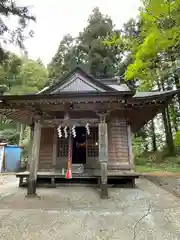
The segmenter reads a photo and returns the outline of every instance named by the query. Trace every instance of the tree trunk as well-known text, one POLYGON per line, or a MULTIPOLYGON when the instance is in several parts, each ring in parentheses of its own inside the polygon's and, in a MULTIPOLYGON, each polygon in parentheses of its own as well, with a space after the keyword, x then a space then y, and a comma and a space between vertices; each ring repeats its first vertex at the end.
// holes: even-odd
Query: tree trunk
MULTIPOLYGON (((165 131, 166 140, 166 144, 168 148, 169 152, 170 155, 174 155, 175 154, 175 150, 172 134, 172 130, 170 122, 170 119, 168 107, 167 105, 164 110, 162 112, 163 120, 165 131)), ((164 92, 165 91, 164 82, 162 81, 159 83, 157 80, 157 84, 160 92, 161 88, 164 92)))
POLYGON ((170 107, 170 114, 172 122, 173 127, 175 132, 179 131, 178 130, 178 126, 177 119, 176 110, 174 104, 171 104, 170 107))
POLYGON ((19 145, 22 143, 23 139, 24 132, 25 128, 25 124, 21 124, 20 127, 20 132, 19 141, 19 145))
MULTIPOLYGON (((179 75, 176 70, 178 66, 177 65, 175 61, 175 57, 174 59, 172 56, 171 54, 171 60, 173 68, 175 69, 174 74, 174 81, 177 89, 180 89, 180 86, 179 75)), ((178 100, 178 106, 180 109, 180 95, 178 92, 177 96, 178 100)))
POLYGON ((167 118, 168 130, 168 139, 169 145, 168 143, 169 151, 170 155, 174 155, 175 153, 175 148, 173 138, 172 132, 171 121, 169 113, 169 109, 167 106, 166 111, 167 118))
POLYGON ((21 124, 19 123, 17 123, 16 125, 16 129, 19 133, 21 129, 21 124))
POLYGON ((164 127, 165 132, 166 144, 167 148, 169 145, 169 133, 167 120, 166 115, 165 108, 162 112, 162 116, 164 127))
MULTIPOLYGON (((176 73, 175 76, 174 76, 176 88, 179 89, 180 87, 179 77, 176 73)), ((179 107, 180 105, 180 94, 179 93, 177 95, 178 99, 179 107)))
POLYGON ((151 134, 152 138, 152 147, 154 152, 157 151, 157 147, 156 136, 155 131, 154 120, 152 120, 151 123, 151 132, 152 136, 151 134))

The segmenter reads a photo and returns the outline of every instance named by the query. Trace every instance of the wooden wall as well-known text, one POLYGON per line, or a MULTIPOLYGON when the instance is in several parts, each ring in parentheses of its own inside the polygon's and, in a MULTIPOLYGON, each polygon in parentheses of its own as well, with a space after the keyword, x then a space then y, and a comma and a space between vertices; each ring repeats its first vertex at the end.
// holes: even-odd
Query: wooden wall
POLYGON ((128 142, 128 138, 127 123, 125 119, 125 118, 113 118, 109 121, 108 126, 108 147, 109 145, 108 152, 109 156, 108 163, 109 166, 118 166, 129 163, 129 157, 128 142))
POLYGON ((53 151, 53 143, 54 133, 53 128, 42 128, 41 135, 40 149, 39 158, 39 167, 37 168, 44 170, 52 169, 52 165, 53 151))
MULTIPOLYGON (((108 165, 111 168, 121 168, 122 165, 128 165, 129 163, 128 137, 127 124, 126 120, 123 118, 112 118, 108 123, 108 146, 109 146, 108 150, 109 154, 108 165)), ((53 168, 53 161, 52 163, 53 155, 53 147, 54 133, 54 129, 52 128, 42 128, 41 138, 39 164, 39 170, 45 171, 54 169, 53 168)), ((98 159, 98 157, 92 157, 87 159, 87 162, 85 168, 92 168, 92 169, 100 167, 98 159)), ((68 167, 67 166, 67 157, 63 157, 62 159, 57 159, 56 164, 56 169, 60 169, 68 167)))

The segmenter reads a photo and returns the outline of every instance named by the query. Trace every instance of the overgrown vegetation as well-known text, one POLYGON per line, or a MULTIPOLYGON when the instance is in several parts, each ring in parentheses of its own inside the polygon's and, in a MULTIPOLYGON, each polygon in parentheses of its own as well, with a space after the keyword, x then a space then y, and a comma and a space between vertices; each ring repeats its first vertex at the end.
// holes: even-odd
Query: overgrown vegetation
POLYGON ((147 151, 145 150, 143 144, 144 146, 143 139, 141 138, 135 138, 133 142, 133 147, 134 159, 136 167, 136 170, 140 172, 165 172, 163 171, 172 172, 180 172, 180 156, 178 150, 176 155, 174 156, 169 156, 169 151, 167 147, 157 151, 147 151))
MULTIPOLYGON (((129 33, 123 32, 118 36, 112 36, 107 38, 105 42, 106 46, 116 46, 120 48, 124 45, 127 53, 130 57, 131 61, 127 66, 124 72, 124 77, 126 81, 133 81, 134 87, 138 91, 148 91, 161 90, 166 91, 168 90, 179 89, 180 85, 180 64, 180 50, 179 46, 180 40, 180 24, 179 11, 180 1, 150 0, 152 1, 143 0, 138 19, 132 20, 130 26, 125 30, 129 29, 129 33)), ((169 169, 169 164, 175 167, 172 168, 179 170, 179 149, 180 135, 179 131, 180 123, 179 113, 180 107, 180 95, 177 95, 172 103, 159 115, 134 135, 134 146, 136 163, 140 163, 144 166, 153 166, 160 169, 165 168, 169 169), (150 161, 148 156, 154 156, 154 160, 150 161)))

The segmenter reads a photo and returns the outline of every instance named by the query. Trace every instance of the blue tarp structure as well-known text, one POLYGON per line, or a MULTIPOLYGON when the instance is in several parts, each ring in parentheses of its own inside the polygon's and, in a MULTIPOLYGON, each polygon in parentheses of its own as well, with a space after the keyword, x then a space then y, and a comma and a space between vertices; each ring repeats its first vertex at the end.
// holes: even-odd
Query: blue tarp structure
POLYGON ((17 145, 5 145, 4 148, 5 148, 4 151, 4 164, 3 164, 5 168, 6 169, 2 169, 2 171, 10 172, 14 172, 18 171, 20 167, 20 163, 21 157, 22 148, 21 148, 17 145))

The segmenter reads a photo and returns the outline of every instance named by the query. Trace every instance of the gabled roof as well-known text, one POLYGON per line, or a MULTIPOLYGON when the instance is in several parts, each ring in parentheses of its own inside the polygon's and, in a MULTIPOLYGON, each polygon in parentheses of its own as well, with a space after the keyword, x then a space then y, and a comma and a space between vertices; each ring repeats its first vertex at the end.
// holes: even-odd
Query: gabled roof
POLYGON ((90 92, 94 91, 103 92, 109 91, 107 92, 113 92, 117 91, 117 90, 107 85, 102 83, 99 81, 95 79, 84 71, 79 67, 76 67, 73 71, 68 74, 63 80, 51 86, 45 88, 41 90, 38 94, 56 94, 62 92, 90 92))

